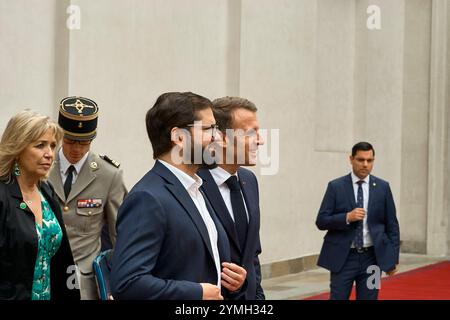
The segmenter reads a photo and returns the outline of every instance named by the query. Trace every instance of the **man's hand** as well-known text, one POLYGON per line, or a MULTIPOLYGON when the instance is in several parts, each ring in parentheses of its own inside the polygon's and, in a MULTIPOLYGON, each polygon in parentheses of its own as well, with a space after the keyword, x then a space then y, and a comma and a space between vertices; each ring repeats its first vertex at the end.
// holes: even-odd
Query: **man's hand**
POLYGON ((386 275, 391 276, 398 272, 399 268, 399 264, 396 264, 395 268, 387 272, 386 271, 386 275))
POLYGON ((347 214, 347 221, 349 222, 353 222, 363 220, 365 216, 365 210, 362 208, 356 208, 349 212, 347 214))
POLYGON ((200 283, 200 286, 201 284, 203 290, 203 294, 202 299, 205 300, 223 300, 223 296, 221 295, 220 290, 216 285, 213 285, 209 283, 200 283))
POLYGON ((245 269, 233 263, 224 262, 222 265, 223 267, 221 275, 221 282, 222 286, 232 292, 239 290, 242 286, 245 281, 247 273, 245 269))

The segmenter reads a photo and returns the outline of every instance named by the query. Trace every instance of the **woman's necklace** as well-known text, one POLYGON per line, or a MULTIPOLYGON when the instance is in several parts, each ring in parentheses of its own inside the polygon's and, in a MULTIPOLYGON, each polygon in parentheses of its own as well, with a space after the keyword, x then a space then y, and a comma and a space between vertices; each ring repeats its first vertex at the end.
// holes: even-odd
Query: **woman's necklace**
MULTIPOLYGON (((28 196, 30 195, 30 194, 27 194, 23 193, 23 200, 29 208, 33 203, 33 200, 27 200, 26 201, 25 196, 26 194, 27 198, 32 198, 28 196)), ((32 195, 37 191, 39 190, 37 188, 31 192, 31 194, 32 195)))

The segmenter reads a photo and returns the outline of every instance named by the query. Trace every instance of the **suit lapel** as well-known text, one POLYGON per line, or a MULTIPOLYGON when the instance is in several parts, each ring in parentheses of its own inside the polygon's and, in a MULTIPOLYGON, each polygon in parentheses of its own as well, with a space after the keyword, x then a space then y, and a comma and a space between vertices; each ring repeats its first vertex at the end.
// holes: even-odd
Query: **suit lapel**
POLYGON ((223 224, 219 221, 216 212, 212 206, 206 195, 205 195, 203 190, 201 190, 201 192, 205 200, 205 203, 209 212, 210 212, 211 217, 213 220, 217 230, 218 240, 217 246, 218 246, 220 262, 229 262, 231 259, 231 255, 228 244, 228 239, 226 233, 226 232, 223 228, 223 224))
POLYGON ((61 170, 60 166, 59 155, 57 155, 57 157, 54 163, 54 166, 51 171, 49 176, 49 180, 51 183, 53 187, 55 192, 62 202, 66 201, 65 200, 64 190, 61 177, 60 170, 61 170))
POLYGON ((356 208, 356 203, 353 185, 351 175, 350 173, 347 177, 346 175, 345 184, 345 188, 346 192, 351 204, 352 209, 356 208))
POLYGON ((370 176, 369 179, 369 194, 368 209, 368 213, 367 211, 368 217, 368 219, 370 215, 369 215, 372 211, 373 198, 377 195, 375 194, 376 190, 376 184, 375 182, 376 180, 377 179, 372 176, 370 176))
POLYGON ((23 197, 18 181, 14 178, 13 177, 13 181, 7 185, 13 198, 15 198, 16 205, 15 207, 20 210, 31 214, 34 215, 32 211, 30 210, 28 206, 26 206, 22 208, 21 205, 25 203, 23 201, 23 197))
POLYGON ((204 179, 202 187, 206 195, 212 204, 214 204, 214 208, 224 228, 231 240, 236 246, 236 247, 240 249, 236 231, 233 221, 220 192, 216 183, 209 170, 200 170, 203 171, 198 174, 204 179))
POLYGON ((247 240, 250 238, 251 238, 255 231, 256 224, 253 221, 256 208, 254 208, 254 204, 256 204, 256 197, 253 192, 253 188, 252 188, 251 184, 247 178, 242 172, 238 172, 239 177, 239 181, 244 198, 245 203, 249 217, 248 226, 247 239, 245 247, 241 250, 244 256, 248 246, 252 242, 247 240))
POLYGON ((214 260, 214 256, 212 250, 208 232, 205 223, 202 218, 193 201, 184 187, 175 175, 168 169, 164 165, 157 161, 154 167, 155 172, 169 182, 166 187, 184 208, 194 223, 213 260, 214 260))
POLYGON ((90 163, 94 161, 94 157, 92 153, 89 153, 89 155, 82 167, 76 181, 73 185, 68 197, 66 203, 68 203, 79 195, 96 177, 95 173, 91 170, 90 165, 90 163))

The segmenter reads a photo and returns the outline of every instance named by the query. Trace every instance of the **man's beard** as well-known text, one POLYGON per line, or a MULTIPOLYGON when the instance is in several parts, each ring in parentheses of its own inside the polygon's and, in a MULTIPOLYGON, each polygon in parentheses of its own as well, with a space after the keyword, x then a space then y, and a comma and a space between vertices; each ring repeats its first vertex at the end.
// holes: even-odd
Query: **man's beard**
POLYGON ((202 154, 201 159, 201 163, 196 163, 195 160, 195 152, 195 148, 194 143, 192 140, 191 147, 191 163, 194 163, 200 166, 200 168, 211 169, 215 169, 218 165, 217 160, 215 156, 215 149, 212 148, 210 143, 206 146, 202 145, 201 150, 202 154))

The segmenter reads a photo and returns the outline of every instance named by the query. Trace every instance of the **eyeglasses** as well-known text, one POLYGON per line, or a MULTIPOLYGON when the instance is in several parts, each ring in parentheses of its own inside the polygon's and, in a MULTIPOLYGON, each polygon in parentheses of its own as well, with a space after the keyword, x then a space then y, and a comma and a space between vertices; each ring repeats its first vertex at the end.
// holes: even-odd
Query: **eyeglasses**
POLYGON ((68 144, 73 145, 77 143, 81 145, 90 145, 92 141, 93 140, 74 140, 66 138, 64 138, 64 143, 68 144))
POLYGON ((238 130, 234 130, 233 134, 236 136, 244 137, 249 138, 254 138, 258 136, 258 131, 254 129, 245 130, 241 129, 236 129, 238 130))
POLYGON ((219 126, 217 124, 205 125, 193 124, 189 124, 185 126, 188 127, 199 127, 203 130, 211 130, 211 136, 215 136, 216 134, 219 130, 219 126))

